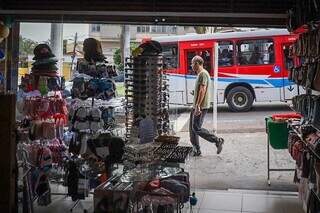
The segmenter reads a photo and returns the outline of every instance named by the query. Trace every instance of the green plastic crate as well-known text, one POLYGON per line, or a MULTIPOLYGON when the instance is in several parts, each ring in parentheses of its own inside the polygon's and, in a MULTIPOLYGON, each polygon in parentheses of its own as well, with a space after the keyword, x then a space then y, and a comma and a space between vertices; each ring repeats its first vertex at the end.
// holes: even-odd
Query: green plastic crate
POLYGON ((270 144, 273 149, 287 149, 288 147, 288 135, 289 129, 287 123, 288 122, 274 122, 271 117, 267 118, 266 117, 267 129, 268 129, 267 133, 269 137, 269 142, 270 144))

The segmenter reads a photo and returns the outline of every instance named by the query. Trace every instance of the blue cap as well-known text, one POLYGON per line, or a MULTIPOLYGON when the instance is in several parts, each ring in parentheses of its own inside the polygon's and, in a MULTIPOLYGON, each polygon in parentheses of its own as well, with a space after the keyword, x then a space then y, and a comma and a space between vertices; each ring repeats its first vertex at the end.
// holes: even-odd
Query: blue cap
POLYGON ((2 60, 6 57, 5 56, 4 52, 0 49, 0 60, 2 60))

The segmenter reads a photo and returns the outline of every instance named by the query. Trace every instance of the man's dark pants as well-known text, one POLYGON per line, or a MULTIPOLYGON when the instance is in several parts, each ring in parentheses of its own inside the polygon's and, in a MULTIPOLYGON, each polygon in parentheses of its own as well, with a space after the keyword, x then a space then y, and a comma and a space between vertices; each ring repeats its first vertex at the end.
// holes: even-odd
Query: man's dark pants
POLYGON ((201 110, 201 114, 197 115, 195 115, 195 110, 194 108, 191 112, 190 116, 189 129, 190 136, 190 140, 193 146, 196 150, 196 151, 200 151, 199 138, 199 136, 208 141, 212 143, 216 143, 218 139, 215 135, 211 133, 206 129, 202 128, 202 125, 204 121, 204 118, 207 113, 208 109, 203 109, 201 110))

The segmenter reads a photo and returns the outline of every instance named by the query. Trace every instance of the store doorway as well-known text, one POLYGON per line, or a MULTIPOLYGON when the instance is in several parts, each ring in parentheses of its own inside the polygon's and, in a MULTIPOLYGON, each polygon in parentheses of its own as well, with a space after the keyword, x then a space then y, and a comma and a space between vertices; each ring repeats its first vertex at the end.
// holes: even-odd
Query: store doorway
MULTIPOLYGON (((235 189, 276 190, 295 191, 296 187, 292 182, 293 173, 281 174, 275 174, 272 178, 272 187, 267 186, 266 177, 266 138, 264 118, 273 114, 290 112, 290 109, 284 104, 280 103, 262 104, 255 107, 250 112, 238 113, 234 113, 229 111, 226 105, 223 104, 218 106, 218 127, 217 134, 225 139, 225 146, 221 155, 217 155, 215 146, 203 140, 200 141, 203 153, 202 157, 190 157, 183 168, 190 173, 190 181, 193 187, 204 189, 220 189, 224 190, 235 189)), ((212 48, 198 48, 185 50, 183 53, 172 49, 166 52, 165 62, 169 71, 172 75, 171 84, 178 90, 183 90, 186 96, 180 100, 186 99, 188 104, 192 103, 193 99, 193 89, 196 76, 192 71, 190 64, 192 58, 196 55, 200 55, 205 61, 204 68, 213 75, 214 57, 212 48), (185 70, 180 69, 180 66, 184 66, 185 70), (184 57, 182 61, 180 57, 184 57), (187 79, 192 81, 184 81, 187 79)), ((66 92, 68 101, 72 101, 70 96, 72 87, 67 86, 74 83, 71 81, 72 67, 76 67, 73 63, 83 56, 81 50, 83 45, 82 40, 88 37, 100 38, 111 29, 118 31, 121 27, 118 25, 91 24, 85 27, 90 31, 85 35, 81 35, 75 40, 75 32, 70 33, 64 44, 64 62, 68 63, 63 65, 64 68, 62 74, 66 76, 66 92), (77 60, 72 60, 73 56, 77 60)), ((190 109, 188 106, 183 106, 179 105, 170 109, 170 117, 174 132, 180 137, 180 145, 191 146, 189 139, 189 126, 188 128, 190 109)), ((119 73, 123 72, 123 68, 118 60, 119 54, 119 42, 115 37, 113 41, 101 39, 102 50, 108 61, 110 66, 115 66, 119 73)), ((172 32, 173 36, 177 31, 177 26, 168 26, 159 28, 160 26, 140 26, 129 26, 135 30, 135 38, 131 43, 133 49, 143 42, 140 36, 153 32, 157 34, 172 32)), ((278 166, 295 166, 287 152, 288 151, 272 152, 272 162, 278 166)), ((117 93, 121 100, 125 95, 123 80, 116 81, 117 93)), ((204 121, 204 127, 210 130, 213 128, 213 114, 209 112, 204 121)), ((116 118, 115 120, 120 126, 124 124, 124 112, 120 110, 114 113, 121 119, 116 118)), ((30 24, 22 25, 21 32, 23 37, 27 35, 25 29, 31 27, 30 24)), ((232 47, 228 60, 231 58, 236 62, 235 54, 232 47)), ((223 68, 228 74, 229 70, 235 63, 232 62, 223 68)), ((61 188, 58 182, 54 189, 57 193, 61 188)), ((32 64, 32 60, 27 64, 30 71, 32 64)), ((40 39, 36 43, 41 43, 47 39, 40 39)), ((22 72, 18 72, 21 76, 25 73, 25 68, 22 72)), ((31 59, 32 51, 26 57, 31 59)), ((218 96, 222 96, 220 91, 218 89, 218 96)), ((174 44, 169 44, 173 47, 178 47, 174 44)), ((62 188, 63 192, 66 193, 66 189, 62 188)), ((108 34, 109 37, 117 36, 108 34)), ((118 102, 119 106, 124 102, 118 102)), ((229 77, 229 81, 234 77, 229 77)))

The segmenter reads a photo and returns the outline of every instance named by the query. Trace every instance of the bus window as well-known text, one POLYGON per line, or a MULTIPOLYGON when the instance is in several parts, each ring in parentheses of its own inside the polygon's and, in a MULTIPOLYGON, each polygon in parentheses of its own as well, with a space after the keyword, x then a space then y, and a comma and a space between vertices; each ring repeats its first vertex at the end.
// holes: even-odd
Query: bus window
POLYGON ((241 65, 255 65, 274 64, 275 59, 274 46, 273 40, 269 39, 264 39, 262 40, 252 40, 240 41, 237 43, 238 57, 238 64, 241 65))
POLYGON ((191 75, 195 75, 194 71, 192 70, 191 61, 194 56, 198 55, 202 57, 204 61, 204 69, 206 69, 210 74, 211 69, 212 59, 211 54, 211 50, 209 49, 202 49, 204 50, 188 51, 187 54, 187 64, 188 74, 191 75))
POLYGON ((176 69, 178 66, 178 47, 177 43, 173 44, 162 44, 162 51, 164 58, 164 62, 166 70, 167 69, 176 69))
POLYGON ((218 51, 219 51, 218 62, 219 67, 223 67, 232 66, 234 65, 233 56, 233 43, 230 41, 221 41, 217 44, 219 44, 218 51))

